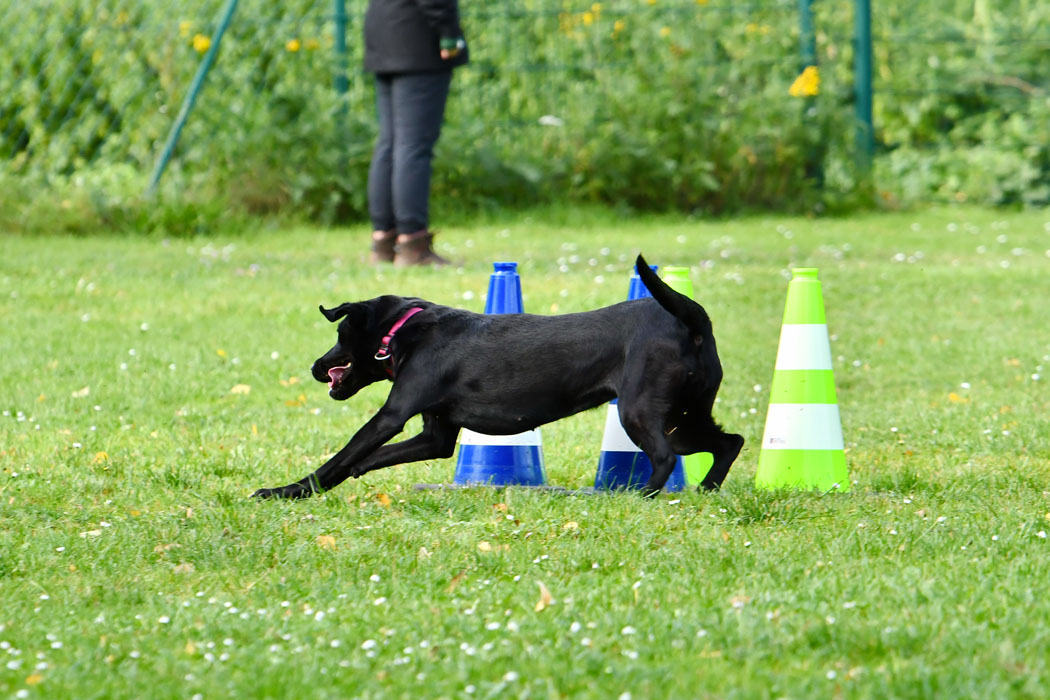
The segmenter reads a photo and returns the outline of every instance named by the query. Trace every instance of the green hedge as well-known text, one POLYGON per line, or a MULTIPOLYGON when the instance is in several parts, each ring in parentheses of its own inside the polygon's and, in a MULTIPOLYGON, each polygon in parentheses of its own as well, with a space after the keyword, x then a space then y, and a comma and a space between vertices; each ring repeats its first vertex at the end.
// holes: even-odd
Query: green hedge
MULTIPOLYGON (((818 211, 862 203, 868 190, 853 163, 852 0, 814 0, 820 93, 811 99, 791 97, 788 90, 800 72, 797 0, 626 0, 594 3, 565 0, 461 0, 474 62, 457 73, 436 165, 433 194, 437 208, 503 206, 550 202, 598 202, 635 210, 682 210, 716 214, 751 209, 818 211)), ((0 28, 8 39, 0 68, 0 226, 28 229, 58 202, 70 226, 83 217, 117 226, 163 228, 195 211, 205 212, 286 213, 329 221, 363 220, 365 183, 375 125, 371 81, 359 68, 363 0, 348 0, 348 93, 341 99, 331 87, 340 63, 334 51, 330 0, 243 0, 154 203, 141 198, 149 174, 214 28, 220 4, 213 0, 43 0, 0 9, 0 28)), ((1046 77, 1050 72, 1049 10, 1028 0, 909 2, 889 0, 875 7, 877 188, 888 201, 939 198, 988 202, 1045 203, 1048 189, 1046 77)))

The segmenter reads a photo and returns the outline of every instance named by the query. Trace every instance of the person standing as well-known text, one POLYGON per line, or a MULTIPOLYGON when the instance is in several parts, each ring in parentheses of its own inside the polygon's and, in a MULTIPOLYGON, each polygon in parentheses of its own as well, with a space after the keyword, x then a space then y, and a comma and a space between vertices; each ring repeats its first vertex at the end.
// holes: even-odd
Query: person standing
POLYGON ((364 68, 375 75, 376 106, 379 128, 369 172, 368 187, 369 214, 372 224, 371 263, 393 262, 395 266, 442 265, 449 262, 433 250, 433 234, 429 229, 429 201, 433 151, 441 130, 453 69, 468 62, 469 54, 461 27, 457 0, 370 0, 364 22, 364 68))

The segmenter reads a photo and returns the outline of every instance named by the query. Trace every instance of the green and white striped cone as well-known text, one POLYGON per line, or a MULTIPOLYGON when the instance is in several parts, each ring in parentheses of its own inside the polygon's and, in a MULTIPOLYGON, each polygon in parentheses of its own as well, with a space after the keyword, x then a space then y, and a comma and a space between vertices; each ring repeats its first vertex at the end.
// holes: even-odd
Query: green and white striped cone
POLYGON ((831 353, 818 270, 813 268, 797 268, 789 285, 767 416, 756 476, 756 486, 760 488, 791 488, 846 491, 850 489, 838 406, 834 383, 831 353))
MULTIPOLYGON (((713 464, 713 456, 709 453, 698 453, 690 455, 682 456, 683 466, 687 486, 697 487, 701 483, 713 464)), ((667 266, 662 279, 671 288, 693 300, 694 291, 687 267, 681 267, 667 266)))

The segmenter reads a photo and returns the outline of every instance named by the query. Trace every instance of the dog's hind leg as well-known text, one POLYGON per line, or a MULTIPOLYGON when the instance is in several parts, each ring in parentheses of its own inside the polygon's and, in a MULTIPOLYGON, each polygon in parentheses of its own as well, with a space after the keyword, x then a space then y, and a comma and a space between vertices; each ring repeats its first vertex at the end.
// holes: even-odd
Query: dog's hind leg
POLYGON ((723 432, 719 427, 712 422, 711 449, 714 459, 712 467, 702 481, 698 490, 716 490, 720 487, 733 463, 737 457, 744 443, 744 438, 740 435, 723 432))
POLYGON ((677 458, 661 430, 651 425, 651 417, 643 410, 639 410, 636 403, 635 408, 625 407, 625 401, 618 402, 621 423, 628 436, 644 451, 652 466, 652 473, 649 479, 640 489, 644 496, 653 497, 661 491, 670 477, 675 466, 677 458))
POLYGON ((714 404, 714 391, 709 391, 699 402, 677 416, 672 424, 673 429, 668 438, 674 451, 684 455, 706 452, 713 454, 713 464, 700 485, 700 490, 716 490, 721 486, 744 443, 744 438, 740 435, 725 432, 712 417, 711 410, 714 404))

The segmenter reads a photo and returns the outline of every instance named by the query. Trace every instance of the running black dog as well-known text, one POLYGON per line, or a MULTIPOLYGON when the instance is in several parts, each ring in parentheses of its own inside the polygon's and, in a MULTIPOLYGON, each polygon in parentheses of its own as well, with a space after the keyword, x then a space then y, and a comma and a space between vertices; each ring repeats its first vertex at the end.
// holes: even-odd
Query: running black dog
POLYGON ((387 296, 320 310, 331 323, 340 319, 337 344, 313 364, 314 379, 329 384, 331 398, 344 401, 369 384, 388 379, 393 384, 385 403, 342 449, 316 471, 296 483, 255 492, 254 497, 301 498, 331 489, 347 478, 397 464, 453 456, 460 428, 492 435, 517 434, 616 399, 624 431, 648 456, 654 469, 642 492, 652 496, 662 489, 675 466, 677 453, 713 452, 714 464, 701 485, 704 489, 718 489, 745 441, 740 435, 725 433, 713 420, 711 410, 723 375, 709 318, 702 306, 666 286, 639 255, 636 268, 652 296, 588 312, 549 317, 526 314, 484 315, 434 304, 421 299, 387 296), (386 445, 415 414, 423 417, 422 433, 400 443, 386 445))

